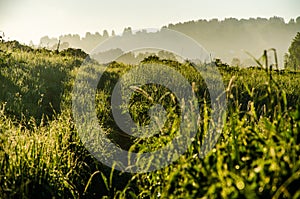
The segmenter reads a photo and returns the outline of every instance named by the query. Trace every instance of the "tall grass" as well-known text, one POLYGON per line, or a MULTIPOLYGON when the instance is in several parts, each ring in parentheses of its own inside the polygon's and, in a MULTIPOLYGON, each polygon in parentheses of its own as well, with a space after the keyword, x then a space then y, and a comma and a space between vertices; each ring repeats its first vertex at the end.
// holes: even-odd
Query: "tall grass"
MULTIPOLYGON (((6 46, 1 46, 0 79, 1 84, 0 101, 0 198, 161 198, 271 198, 299 198, 300 140, 300 75, 296 73, 272 73, 272 84, 269 75, 265 71, 257 69, 243 69, 232 67, 219 67, 225 84, 228 107, 226 122, 220 138, 214 148, 203 158, 199 158, 199 151, 210 120, 211 111, 208 91, 203 79, 189 63, 181 63, 165 60, 155 60, 179 71, 191 84, 198 99, 202 119, 192 144, 184 154, 172 164, 162 169, 148 173, 136 174, 124 173, 108 167, 99 162, 85 149, 78 136, 71 111, 71 89, 82 58, 48 52, 12 50, 6 46)), ((136 123, 147 124, 149 117, 146 113, 152 104, 149 100, 163 105, 168 112, 168 119, 161 132, 150 139, 136 139, 132 136, 126 140, 117 127, 112 116, 110 105, 111 92, 119 77, 134 66, 112 63, 103 76, 103 80, 99 84, 96 99, 99 124, 107 130, 108 137, 114 142, 131 150, 140 151, 154 150, 163 146, 178 132, 178 116, 180 109, 176 100, 167 88, 153 84, 145 85, 136 89, 131 99, 129 112, 136 123)), ((213 73, 209 72, 210 68, 206 66, 207 73, 213 78, 213 73)))

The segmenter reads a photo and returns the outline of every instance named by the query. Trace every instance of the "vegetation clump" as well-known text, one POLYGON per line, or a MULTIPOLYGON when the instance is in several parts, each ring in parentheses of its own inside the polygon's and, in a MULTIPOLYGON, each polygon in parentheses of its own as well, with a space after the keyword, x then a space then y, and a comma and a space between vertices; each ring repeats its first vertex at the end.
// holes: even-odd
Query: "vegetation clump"
MULTIPOLYGON (((299 198, 300 169, 300 73, 272 73, 272 78, 263 70, 222 66, 218 67, 223 78, 228 105, 227 114, 223 116, 226 121, 220 138, 214 148, 203 158, 199 158, 200 148, 210 123, 211 107, 207 86, 192 64, 188 62, 181 63, 156 57, 144 58, 144 63, 157 62, 180 72, 193 87, 193 91, 198 98, 201 119, 195 137, 185 153, 172 164, 156 171, 145 173, 124 173, 104 165, 92 156, 85 148, 78 136, 72 113, 71 93, 78 68, 88 56, 82 50, 68 49, 58 53, 44 49, 34 49, 21 45, 17 42, 2 42, 0 48, 0 198, 207 198, 299 198)), ((128 138, 130 145, 126 146, 129 150, 138 151, 156 150, 164 146, 178 131, 179 100, 172 96, 167 88, 152 83, 136 89, 130 100, 130 114, 137 123, 146 125, 149 121, 149 110, 154 103, 160 103, 167 111, 167 121, 159 134, 147 139, 128 138)), ((121 147, 125 144, 113 119, 111 108, 111 94, 118 79, 127 71, 137 66, 114 62, 109 64, 98 85, 95 107, 100 125, 104 128, 109 139, 121 147)), ((100 70, 103 66, 92 60, 86 64, 97 65, 100 70)), ((207 74, 213 78, 214 75, 206 65, 207 74)), ((292 44, 291 49, 298 49, 292 44)))

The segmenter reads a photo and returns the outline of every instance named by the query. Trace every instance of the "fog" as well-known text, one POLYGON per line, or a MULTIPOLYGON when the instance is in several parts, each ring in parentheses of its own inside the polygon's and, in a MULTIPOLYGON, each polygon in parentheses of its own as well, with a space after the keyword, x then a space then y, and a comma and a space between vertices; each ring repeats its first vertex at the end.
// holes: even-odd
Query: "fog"
MULTIPOLYGON (((283 18, 277 17, 273 17, 268 19, 264 18, 237 19, 233 18, 228 18, 221 21, 217 19, 191 21, 174 24, 169 24, 163 27, 183 33, 195 40, 206 49, 212 60, 218 58, 223 62, 230 64, 239 62, 241 67, 255 65, 252 58, 246 53, 249 53, 258 59, 262 55, 264 50, 275 48, 278 55, 279 68, 283 68, 284 56, 297 32, 300 31, 300 17, 293 19, 286 23, 283 18)), ((52 48, 56 48, 59 40, 61 41, 60 49, 71 47, 80 48, 89 53, 102 42, 115 35, 114 30, 110 33, 105 30, 101 33, 98 32, 94 33, 87 32, 84 37, 74 34, 63 35, 58 38, 50 38, 46 36, 40 39, 40 47, 52 48)), ((155 34, 163 34, 162 29, 157 32, 147 32, 146 30, 134 31, 128 26, 119 37, 120 42, 135 37, 135 41, 144 42, 142 38, 151 38, 155 34)), ((271 65, 274 60, 274 56, 270 52, 269 59, 271 65)), ((163 36, 158 36, 156 42, 161 44, 163 36)), ((184 44, 175 44, 179 46, 184 44)), ((122 51, 127 51, 121 48, 122 51)))

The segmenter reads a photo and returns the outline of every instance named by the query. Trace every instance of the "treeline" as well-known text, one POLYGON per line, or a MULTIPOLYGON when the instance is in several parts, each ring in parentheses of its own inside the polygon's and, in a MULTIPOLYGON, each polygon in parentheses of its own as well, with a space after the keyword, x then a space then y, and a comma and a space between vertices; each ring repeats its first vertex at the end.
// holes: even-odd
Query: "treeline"
MULTIPOLYGON (((279 67, 284 67, 284 56, 288 51, 289 46, 292 40, 300 29, 300 17, 293 19, 286 23, 283 18, 277 17, 272 17, 270 18, 259 18, 241 19, 229 18, 222 20, 217 19, 190 21, 182 23, 170 24, 164 27, 181 32, 191 37, 201 44, 207 51, 211 53, 212 58, 219 58, 223 61, 229 64, 233 61, 240 64, 242 66, 254 65, 253 59, 247 55, 246 51, 257 57, 261 56, 264 49, 276 48, 278 55, 279 67)), ((39 46, 56 49, 60 39, 60 49, 71 47, 80 48, 87 52, 89 52, 98 44, 108 38, 115 35, 114 30, 110 35, 106 29, 101 35, 99 32, 93 33, 87 32, 83 38, 76 34, 63 35, 58 38, 50 38, 47 36, 41 38, 39 46)), ((146 37, 149 33, 146 31, 133 32, 130 27, 125 29, 120 37, 133 36, 146 37)))
POLYGON ((183 23, 174 24, 169 24, 167 27, 171 29, 179 31, 193 38, 205 47, 208 51, 212 53, 212 56, 220 58, 230 64, 233 58, 237 58, 242 59, 242 64, 249 65, 252 59, 245 53, 245 51, 249 52, 258 58, 262 54, 265 49, 275 48, 279 56, 280 65, 283 66, 283 56, 287 51, 292 40, 300 29, 300 16, 296 19, 291 19, 287 24, 282 17, 273 17, 268 19, 264 18, 237 19, 233 18, 229 18, 222 21, 216 19, 208 20, 210 21, 205 20, 191 21, 183 23))
POLYGON ((59 45, 59 49, 65 49, 70 47, 75 48, 79 48, 85 51, 85 52, 89 52, 98 44, 111 36, 115 36, 115 32, 114 31, 109 35, 108 31, 106 30, 105 29, 101 35, 99 32, 93 33, 87 32, 84 37, 80 37, 80 35, 76 34, 72 34, 62 35, 58 37, 60 38, 49 38, 49 36, 45 36, 40 39, 40 42, 39 47, 43 47, 54 50, 58 48, 58 43, 59 45))

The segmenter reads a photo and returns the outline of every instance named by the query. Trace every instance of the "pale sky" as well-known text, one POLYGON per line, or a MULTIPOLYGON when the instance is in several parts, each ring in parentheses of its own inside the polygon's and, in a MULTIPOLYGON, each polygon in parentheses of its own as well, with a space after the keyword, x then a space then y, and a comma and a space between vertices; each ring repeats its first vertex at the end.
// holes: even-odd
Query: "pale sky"
POLYGON ((42 36, 48 35, 51 37, 57 37, 63 34, 78 34, 83 37, 87 31, 93 33, 98 32, 102 33, 105 28, 110 34, 113 29, 117 33, 121 33, 125 27, 132 27, 132 29, 153 28, 159 28, 170 23, 184 22, 189 20, 208 19, 216 18, 221 19, 232 17, 236 18, 263 17, 268 18, 274 16, 283 17, 287 23, 292 18, 300 16, 300 0, 191 0, 181 1, 169 0, 84 0, 16 0, 0 0, 0 31, 4 31, 6 36, 11 40, 15 39, 27 44, 31 39, 36 45, 42 36))

